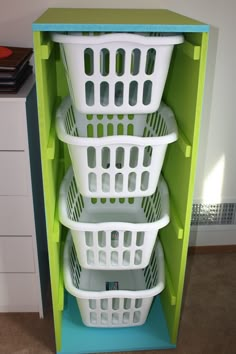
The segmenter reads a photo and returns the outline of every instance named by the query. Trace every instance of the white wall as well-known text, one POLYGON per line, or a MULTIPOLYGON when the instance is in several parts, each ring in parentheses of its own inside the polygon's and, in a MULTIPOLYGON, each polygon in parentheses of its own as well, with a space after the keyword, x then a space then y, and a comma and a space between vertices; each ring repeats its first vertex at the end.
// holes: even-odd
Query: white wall
MULTIPOLYGON (((118 3, 120 8, 165 8, 207 23, 211 25, 209 49, 202 122, 198 165, 194 200, 208 203, 229 202, 236 202, 236 188, 235 180, 236 162, 234 145, 236 128, 236 122, 234 102, 235 97, 236 68, 235 32, 233 26, 233 18, 236 12, 236 0, 228 0, 224 2, 220 0, 144 0, 121 0, 117 1, 105 0, 73 0, 43 0, 39 1, 25 0, 2 0, 0 12, 0 45, 32 46, 32 40, 31 23, 49 7, 91 7, 116 8, 118 3)), ((196 235, 194 242, 198 243, 196 235)))

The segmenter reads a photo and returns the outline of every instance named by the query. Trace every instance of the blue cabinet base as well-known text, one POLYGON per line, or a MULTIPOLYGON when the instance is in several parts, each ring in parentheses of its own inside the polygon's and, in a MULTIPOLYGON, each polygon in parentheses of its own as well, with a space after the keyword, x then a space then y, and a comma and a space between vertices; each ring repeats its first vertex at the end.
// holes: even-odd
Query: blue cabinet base
POLYGON ((74 354, 108 352, 146 350, 164 349, 175 348, 176 346, 170 343, 170 340, 165 319, 159 297, 157 297, 154 301, 146 323, 142 326, 123 328, 90 328, 83 325, 79 312, 75 298, 66 293, 65 296, 65 308, 63 312, 62 329, 62 351, 56 354, 74 354))

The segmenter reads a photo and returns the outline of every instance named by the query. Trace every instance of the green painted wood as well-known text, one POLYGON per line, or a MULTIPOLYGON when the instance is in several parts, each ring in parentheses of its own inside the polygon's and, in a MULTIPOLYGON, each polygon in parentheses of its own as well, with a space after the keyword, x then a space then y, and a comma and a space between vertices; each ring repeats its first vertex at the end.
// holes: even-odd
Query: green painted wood
MULTIPOLYGON (((58 309, 59 295, 58 291, 61 286, 61 269, 62 265, 60 256, 61 252, 60 247, 60 243, 55 243, 55 215, 59 181, 57 180, 59 169, 59 150, 58 143, 55 139, 55 134, 52 135, 52 127, 55 111, 55 101, 57 97, 57 93, 55 88, 56 76, 55 62, 53 54, 46 60, 41 55, 41 46, 45 41, 43 34, 39 32, 34 32, 34 48, 36 53, 35 58, 35 66, 37 85, 38 113, 39 119, 39 126, 40 144, 42 171, 44 194, 47 237, 51 285, 55 332, 56 344, 59 349, 61 345, 61 329, 62 313, 58 309), (52 147, 53 154, 49 154, 47 146, 52 147), (53 143, 53 135, 55 140, 53 143)), ((59 228, 56 232, 60 232, 59 228)))
POLYGON ((185 157, 191 157, 191 151, 192 147, 183 133, 179 127, 178 130, 178 143, 180 148, 183 153, 184 153, 185 157))
MULTIPOLYGON (((184 221, 186 217, 186 213, 188 206, 187 201, 189 194, 188 182, 190 179, 190 172, 193 165, 192 159, 196 161, 197 145, 199 134, 201 111, 200 101, 199 96, 202 95, 202 71, 203 60, 206 60, 206 50, 203 43, 201 50, 201 60, 196 61, 187 56, 180 48, 176 47, 174 52, 164 93, 164 99, 168 105, 172 108, 175 113, 176 119, 181 132, 192 147, 192 158, 186 159, 177 143, 173 144, 169 147, 166 158, 165 169, 166 176, 176 176, 169 179, 169 186, 172 191, 172 197, 175 207, 177 203, 180 219, 184 221)), ((184 34, 188 41, 200 45, 203 37, 203 34, 184 34)))
POLYGON ((102 31, 106 30, 117 31, 127 31, 131 30, 136 31, 149 31, 153 29, 155 31, 161 30, 166 31, 209 31, 209 26, 203 23, 167 10, 157 9, 83 9, 50 8, 39 18, 33 23, 33 31, 46 31, 65 30, 102 31), (140 27, 142 24, 142 30, 140 27))
POLYGON ((200 46, 194 45, 194 44, 189 42, 185 40, 185 41, 181 46, 181 48, 185 54, 194 60, 199 60, 200 58, 200 46))
POLYGON ((170 105, 176 114, 177 122, 181 130, 192 147, 190 157, 186 156, 178 144, 172 144, 168 150, 163 170, 164 175, 167 181, 169 188, 171 197, 170 202, 178 216, 183 229, 183 236, 180 240, 173 231, 171 223, 165 228, 161 230, 160 235, 164 249, 166 264, 169 271, 170 283, 173 288, 172 290, 176 295, 176 305, 174 306, 170 303, 168 295, 168 284, 162 295, 162 301, 171 336, 171 340, 175 343, 177 338, 181 308, 186 263, 189 237, 193 196, 199 136, 205 72, 207 54, 208 34, 204 33, 200 34, 186 34, 187 40, 201 47, 200 56, 198 61, 180 49, 176 49, 173 58, 164 94, 165 102, 170 105))

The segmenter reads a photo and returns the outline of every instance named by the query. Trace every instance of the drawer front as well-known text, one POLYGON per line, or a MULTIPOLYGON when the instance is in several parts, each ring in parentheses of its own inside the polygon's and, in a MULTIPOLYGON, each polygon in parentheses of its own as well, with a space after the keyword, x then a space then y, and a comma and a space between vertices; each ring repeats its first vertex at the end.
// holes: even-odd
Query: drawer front
POLYGON ((26 123, 25 102, 21 101, 17 102, 12 101, 4 102, 0 101, 0 150, 24 150, 27 139, 26 132, 27 132, 26 127, 26 123))
POLYGON ((0 195, 26 195, 28 192, 29 177, 28 174, 28 169, 26 165, 26 153, 23 151, 10 151, 6 152, 0 151, 0 195))
POLYGON ((32 237, 0 237, 0 272, 10 272, 19 273, 23 272, 32 273, 35 271, 34 264, 33 252, 32 237))
POLYGON ((37 284, 35 274, 13 273, 0 273, 0 312, 38 312, 37 284))
POLYGON ((9 196, 0 196, 0 236, 16 236, 20 235, 27 236, 33 234, 33 224, 34 220, 33 209, 30 198, 26 197, 16 196, 13 197, 9 196))

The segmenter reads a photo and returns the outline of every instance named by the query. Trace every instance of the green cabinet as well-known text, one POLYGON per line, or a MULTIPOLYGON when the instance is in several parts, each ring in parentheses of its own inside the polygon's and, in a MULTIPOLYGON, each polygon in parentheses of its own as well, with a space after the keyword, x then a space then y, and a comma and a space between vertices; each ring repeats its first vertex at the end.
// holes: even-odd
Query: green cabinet
POLYGON ((181 309, 185 270, 188 246, 196 164, 207 51, 209 26, 199 22, 166 10, 62 9, 53 8, 48 10, 33 24, 35 61, 41 152, 47 231, 56 344, 58 353, 81 353, 115 351, 141 350, 171 348, 176 346, 181 309), (50 33, 55 31, 66 32, 182 32, 185 39, 183 44, 176 46, 173 53, 163 97, 164 102, 172 108, 175 114, 179 131, 179 140, 169 146, 162 171, 169 187, 170 199, 170 224, 159 232, 165 256, 166 287, 161 296, 155 299, 146 323, 142 326, 130 328, 108 329, 85 327, 82 323, 75 299, 64 290, 63 280, 62 259, 63 243, 67 232, 58 221, 58 192, 61 181, 70 163, 67 148, 56 138, 55 127, 55 112, 61 101, 69 92, 58 45, 52 41, 50 33))

